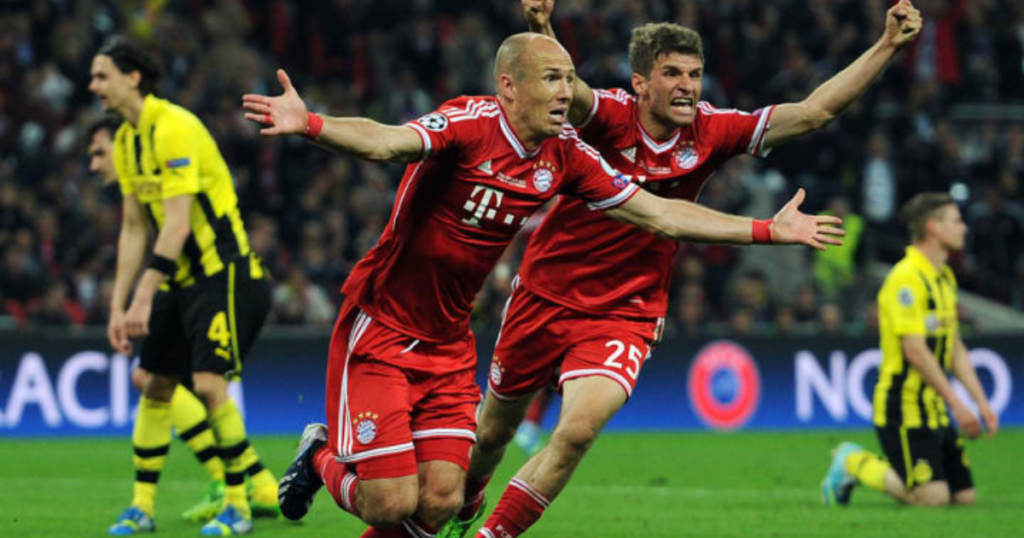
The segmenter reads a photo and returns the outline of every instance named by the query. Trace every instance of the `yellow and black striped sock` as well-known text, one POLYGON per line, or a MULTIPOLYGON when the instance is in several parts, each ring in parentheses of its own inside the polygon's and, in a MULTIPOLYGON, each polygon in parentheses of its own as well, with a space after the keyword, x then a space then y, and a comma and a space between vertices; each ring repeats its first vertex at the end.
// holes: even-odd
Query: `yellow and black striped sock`
POLYGON ((885 491, 884 480, 886 474, 892 466, 886 460, 868 451, 860 451, 849 455, 844 462, 847 473, 853 476, 861 483, 873 489, 884 492, 885 491))
POLYGON ((253 500, 264 503, 276 504, 278 493, 278 482, 270 471, 263 466, 254 448, 250 444, 241 456, 242 463, 245 467, 245 473, 249 476, 253 486, 253 500))
POLYGON ((225 480, 226 486, 224 500, 225 506, 232 505, 247 517, 252 517, 246 493, 244 480, 246 468, 242 457, 249 445, 246 437, 244 424, 242 418, 233 401, 229 398, 225 403, 210 413, 210 424, 217 439, 218 448, 225 467, 225 480))
POLYGON ((137 419, 134 426, 132 439, 134 452, 135 479, 132 504, 151 516, 155 515, 155 501, 159 476, 168 454, 171 435, 170 412, 170 403, 154 400, 143 396, 140 400, 137 419))
POLYGON ((171 423, 177 431, 179 437, 192 450, 196 457, 210 475, 212 479, 221 481, 225 480, 224 466, 218 454, 215 437, 208 423, 206 409, 202 402, 190 391, 183 386, 178 385, 173 396, 170 409, 171 423))

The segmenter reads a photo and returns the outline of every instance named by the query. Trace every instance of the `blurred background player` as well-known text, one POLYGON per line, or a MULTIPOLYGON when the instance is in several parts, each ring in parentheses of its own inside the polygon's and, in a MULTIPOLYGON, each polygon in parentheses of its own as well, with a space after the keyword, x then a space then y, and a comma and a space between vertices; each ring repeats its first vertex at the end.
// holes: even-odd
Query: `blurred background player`
POLYGON ((86 131, 87 147, 87 154, 89 161, 89 171, 100 179, 104 186, 117 184, 118 180, 113 161, 113 139, 115 134, 124 120, 120 115, 108 112, 91 123, 86 131))
POLYGON ((509 243, 535 210, 559 193, 582 197, 594 209, 660 234, 678 239, 748 244, 754 241, 816 245, 841 243, 837 217, 808 216, 798 212, 803 190, 777 214, 775 224, 727 215, 686 202, 656 198, 610 167, 565 124, 572 99, 574 65, 565 50, 553 39, 535 34, 517 34, 506 39, 496 54, 494 76, 498 97, 461 97, 404 126, 386 126, 365 118, 325 118, 309 113, 284 71, 277 72, 285 93, 280 96, 245 95, 246 118, 264 125, 263 135, 304 134, 320 144, 369 160, 409 162, 386 231, 345 282, 346 302, 339 314, 328 361, 327 425, 310 425, 303 434, 298 454, 281 482, 281 510, 287 518, 303 518, 319 488, 325 484, 338 505, 372 525, 364 536, 429 536, 461 507, 469 449, 475 438, 475 414, 479 393, 474 380, 476 356, 469 324, 473 299, 509 243))
POLYGON ((123 198, 124 214, 118 249, 118 268, 112 298, 108 337, 114 349, 130 357, 133 347, 128 338, 146 336, 140 354, 145 384, 133 433, 136 474, 132 503, 109 529, 109 534, 124 535, 153 531, 158 478, 168 452, 177 395, 180 413, 194 424, 179 434, 208 444, 211 434, 224 465, 225 490, 220 512, 202 528, 203 535, 233 535, 252 531, 252 515, 244 481, 246 470, 252 468, 257 501, 272 506, 276 498, 276 480, 261 464, 247 440, 241 416, 227 393, 228 379, 241 374, 242 363, 268 313, 270 289, 259 260, 250 252, 230 173, 212 138, 194 114, 154 95, 159 73, 157 63, 136 45, 115 37, 94 56, 89 87, 106 109, 118 112, 125 120, 115 135, 112 155, 123 198), (194 392, 204 401, 208 422, 179 384, 190 376, 194 392), (129 293, 148 253, 151 259, 134 290, 130 307, 125 309, 129 293), (158 231, 149 253, 150 231, 158 231))
MULTIPOLYGON (((592 212, 574 200, 565 199, 555 206, 529 242, 519 276, 519 287, 510 295, 494 356, 467 483, 467 504, 445 530, 448 536, 462 536, 484 508, 484 490, 536 392, 560 369, 558 383, 563 395, 562 413, 548 445, 519 470, 483 527, 480 536, 517 536, 533 525, 569 481, 575 469, 610 418, 624 405, 634 390, 643 364, 661 339, 677 243, 645 234, 592 212)), ((703 44, 697 32, 671 23, 648 24, 635 29, 629 49, 634 95, 624 90, 594 90, 577 78, 569 120, 580 129, 580 136, 601 152, 615 168, 641 179, 642 188, 658 195, 693 201, 723 161, 744 153, 764 157, 777 146, 825 126, 851 106, 877 78, 899 50, 914 40, 921 28, 920 13, 906 0, 888 10, 884 31, 874 46, 802 101, 771 106, 750 113, 720 109, 700 101, 704 68, 703 44)), ((532 31, 555 37, 550 21, 554 0, 525 0, 522 4, 532 31)))
MULTIPOLYGON (((222 506, 225 484, 224 465, 217 452, 215 438, 209 427, 205 405, 185 385, 191 385, 191 381, 185 377, 176 389, 170 403, 171 424, 181 440, 188 446, 210 477, 203 499, 183 512, 182 519, 195 522, 205 522, 215 516, 222 506)), ((87 131, 89 170, 100 178, 104 186, 117 184, 118 180, 113 160, 113 137, 124 121, 121 116, 113 113, 106 113, 89 125, 87 131)), ((252 498, 255 491, 250 480, 247 488, 254 517, 275 517, 281 513, 275 498, 252 498)), ((135 361, 131 377, 132 384, 142 393, 152 376, 135 361)), ((246 468, 248 478, 263 471, 262 465, 257 460, 246 468)))
POLYGON ((884 459, 851 442, 840 444, 822 486, 826 505, 848 505, 853 487, 858 483, 885 493, 902 503, 917 505, 972 505, 975 501, 975 490, 963 439, 949 418, 949 411, 966 437, 974 440, 982 434, 982 424, 955 391, 947 376, 955 375, 976 404, 990 439, 999 429, 999 417, 992 411, 959 331, 956 278, 947 263, 951 253, 963 250, 967 228, 953 199, 945 193, 919 193, 902 210, 913 244, 906 249, 906 257, 893 267, 878 294, 878 301, 882 362, 873 398, 875 427, 884 459))

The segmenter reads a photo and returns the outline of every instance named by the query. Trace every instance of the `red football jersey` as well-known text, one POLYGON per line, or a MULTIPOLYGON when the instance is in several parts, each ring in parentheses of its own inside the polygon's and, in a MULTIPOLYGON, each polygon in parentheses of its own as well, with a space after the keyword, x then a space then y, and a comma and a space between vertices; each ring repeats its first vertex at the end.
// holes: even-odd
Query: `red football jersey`
POLYGON ((507 245, 536 209, 558 193, 581 199, 581 207, 588 211, 618 207, 639 191, 637 186, 602 160, 595 150, 578 139, 575 131, 568 125, 561 135, 545 140, 535 151, 527 152, 513 131, 496 97, 462 97, 446 102, 438 110, 407 124, 423 137, 423 159, 406 167, 389 222, 378 243, 355 267, 341 290, 375 320, 413 337, 438 343, 464 337, 468 330, 473 300, 507 245))
MULTIPOLYGON (((657 237, 640 229, 589 210, 577 200, 562 197, 530 240, 520 271, 521 283, 532 292, 554 302, 594 315, 613 314, 630 317, 663 317, 667 308, 672 259, 679 245, 676 241, 657 237)), ((705 102, 698 102, 696 120, 688 127, 678 129, 669 139, 659 142, 648 135, 640 124, 636 97, 623 90, 594 90, 594 106, 579 131, 580 136, 597 149, 612 167, 628 175, 643 188, 661 197, 695 201, 703 185, 726 159, 743 152, 764 157, 770 151, 762 147, 773 106, 751 113, 716 108, 705 102)))

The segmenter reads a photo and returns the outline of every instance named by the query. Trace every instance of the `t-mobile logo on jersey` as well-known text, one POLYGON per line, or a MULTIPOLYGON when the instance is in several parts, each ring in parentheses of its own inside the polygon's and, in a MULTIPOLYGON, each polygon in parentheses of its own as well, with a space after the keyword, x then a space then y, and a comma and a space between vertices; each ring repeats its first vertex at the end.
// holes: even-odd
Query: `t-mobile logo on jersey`
POLYGON ((499 190, 480 185, 476 185, 473 190, 469 200, 467 200, 464 206, 465 210, 472 213, 472 217, 462 219, 462 222, 478 228, 480 227, 480 219, 485 218, 489 220, 493 220, 503 199, 504 193, 499 190), (482 192, 478 202, 474 200, 482 192), (493 199, 495 205, 491 205, 493 199))
MULTIPOLYGON (((465 202, 464 209, 472 213, 471 217, 462 219, 463 223, 479 228, 481 227, 481 219, 495 221, 504 196, 503 191, 480 185, 475 185, 469 199, 465 202)), ((507 212, 501 220, 506 226, 515 224, 516 217, 513 212, 507 212)), ((528 220, 528 216, 523 216, 517 226, 522 226, 528 220)))

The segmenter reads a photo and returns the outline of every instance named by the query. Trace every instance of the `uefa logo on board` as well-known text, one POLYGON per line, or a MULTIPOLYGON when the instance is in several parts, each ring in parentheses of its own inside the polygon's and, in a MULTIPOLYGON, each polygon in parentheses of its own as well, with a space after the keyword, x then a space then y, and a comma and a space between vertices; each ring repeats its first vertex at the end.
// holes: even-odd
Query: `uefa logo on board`
POLYGON ((690 367, 688 375, 688 392, 691 405, 700 421, 712 429, 725 430, 737 429, 743 426, 752 418, 758 407, 761 394, 761 378, 755 362, 747 350, 735 342, 722 340, 709 343, 700 350, 690 367))

